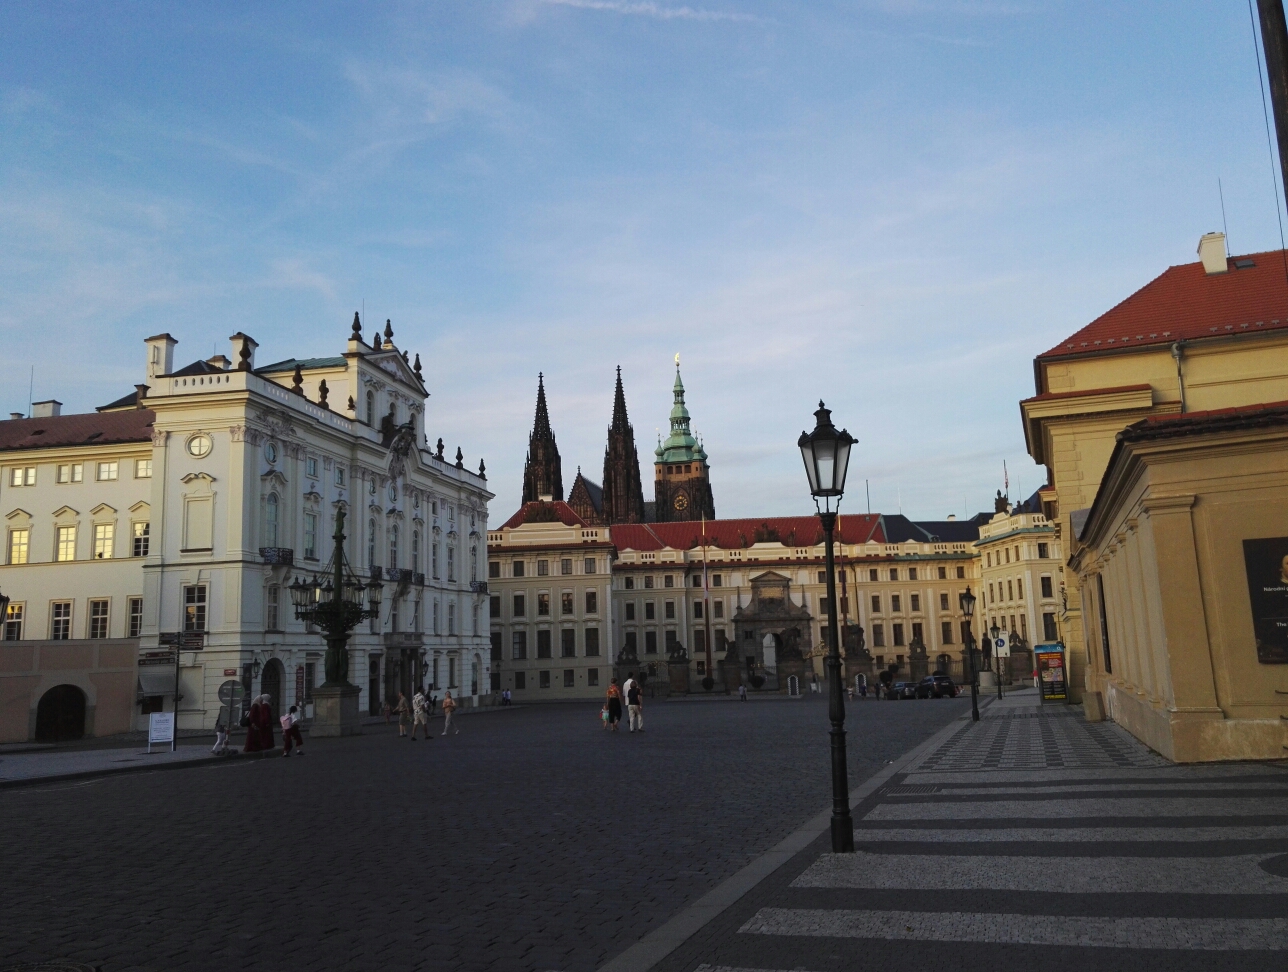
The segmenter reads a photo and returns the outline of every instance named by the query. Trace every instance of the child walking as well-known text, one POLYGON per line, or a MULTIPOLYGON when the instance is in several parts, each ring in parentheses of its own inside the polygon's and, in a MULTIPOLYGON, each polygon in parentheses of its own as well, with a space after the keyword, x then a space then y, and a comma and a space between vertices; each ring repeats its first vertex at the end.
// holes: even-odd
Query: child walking
POLYGON ((283 756, 288 758, 291 754, 292 743, 294 740, 297 755, 303 755, 303 742, 301 732, 298 725, 300 721, 298 706, 292 705, 287 714, 282 716, 280 720, 283 732, 284 750, 283 756))

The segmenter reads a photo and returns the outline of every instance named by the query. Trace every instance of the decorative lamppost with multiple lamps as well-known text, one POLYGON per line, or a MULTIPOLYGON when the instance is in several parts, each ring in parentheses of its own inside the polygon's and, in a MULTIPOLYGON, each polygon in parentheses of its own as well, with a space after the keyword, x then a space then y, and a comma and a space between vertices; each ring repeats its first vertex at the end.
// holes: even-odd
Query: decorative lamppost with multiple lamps
POLYGON ((965 646, 967 651, 971 689, 972 709, 972 721, 979 721, 978 696, 978 687, 975 662, 975 639, 972 632, 971 625, 973 613, 977 598, 972 593, 969 585, 959 598, 961 608, 965 621, 966 628, 965 635, 965 646))
POLYGON ((321 628, 327 647, 324 662, 326 682, 313 692, 315 712, 310 734, 316 736, 335 736, 356 734, 359 730, 358 703, 360 688, 349 683, 349 657, 347 644, 351 631, 364 620, 379 617, 383 587, 376 579, 366 586, 351 572, 343 550, 345 513, 342 509, 337 514, 332 557, 323 570, 310 582, 297 578, 289 587, 296 619, 321 628))
POLYGON ((826 586, 829 609, 828 614, 829 650, 826 661, 828 671, 833 807, 831 821, 831 839, 833 853, 850 853, 854 852, 853 825, 850 811, 844 721, 845 715, 836 609, 837 605, 834 556, 834 532, 838 509, 843 494, 851 447, 857 441, 844 430, 836 431, 828 411, 821 400, 816 415, 816 428, 810 433, 802 433, 798 441, 825 536, 826 586))

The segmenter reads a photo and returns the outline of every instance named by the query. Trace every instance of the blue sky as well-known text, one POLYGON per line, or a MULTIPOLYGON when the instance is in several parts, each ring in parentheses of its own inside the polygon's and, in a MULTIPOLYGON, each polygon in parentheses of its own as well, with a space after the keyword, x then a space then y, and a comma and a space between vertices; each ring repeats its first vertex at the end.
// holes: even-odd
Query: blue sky
POLYGON ((863 479, 870 480, 873 509, 930 518, 988 508, 1006 460, 1014 494, 1032 492, 1042 475, 1026 457, 1017 401, 1033 393, 1032 359, 1173 264, 1193 261, 1199 235, 1221 228, 1220 178, 1233 251, 1278 248, 1279 226, 1246 1, 884 0, 800 3, 723 0, 513 0, 428 3, 26 4, 9 0, 0 37, 0 377, 4 411, 25 409, 32 366, 36 399, 56 397, 78 412, 118 397, 141 380, 144 336, 170 330, 182 362, 228 350, 227 335, 245 329, 268 359, 336 354, 359 307, 372 323, 392 318, 398 345, 420 353, 431 390, 426 431, 488 465, 495 523, 516 507, 538 371, 544 371, 567 484, 580 465, 598 479, 619 363, 648 483, 656 428, 666 427, 675 352, 681 352, 690 408, 709 453, 719 516, 793 515, 811 509, 795 441, 821 396, 856 437, 847 508, 863 509, 863 479))

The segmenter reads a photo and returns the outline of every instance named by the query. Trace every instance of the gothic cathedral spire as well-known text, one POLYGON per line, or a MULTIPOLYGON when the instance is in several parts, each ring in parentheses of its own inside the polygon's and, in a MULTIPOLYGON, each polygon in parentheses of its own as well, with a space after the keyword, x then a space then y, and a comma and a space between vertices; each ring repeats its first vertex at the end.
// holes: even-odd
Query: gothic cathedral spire
POLYGON ((644 505, 638 455, 631 425, 628 419, 620 370, 618 365, 612 421, 609 428, 603 468, 602 516, 608 524, 644 522, 644 505))
POLYGON ((540 373, 535 417, 525 464, 522 500, 526 503, 540 500, 544 497, 562 501, 564 497, 562 480, 561 461, 548 414, 542 373, 540 373))

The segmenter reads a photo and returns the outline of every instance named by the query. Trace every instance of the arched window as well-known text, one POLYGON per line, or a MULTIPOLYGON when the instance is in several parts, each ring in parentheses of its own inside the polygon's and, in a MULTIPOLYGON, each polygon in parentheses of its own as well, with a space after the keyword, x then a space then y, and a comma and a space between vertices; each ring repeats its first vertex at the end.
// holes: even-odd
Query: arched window
POLYGON ((279 547, 279 499, 275 493, 269 493, 266 502, 266 516, 265 547, 279 547))
POLYGON ((471 547, 470 578, 471 583, 477 582, 478 578, 477 574, 478 564, 478 552, 476 547, 471 547))
POLYGON ((366 423, 370 426, 375 427, 375 392, 369 389, 366 394, 366 423))
POLYGON ((376 525, 374 519, 370 519, 368 525, 368 542, 367 559, 369 568, 375 566, 376 540, 376 525))
POLYGON ((399 529, 397 525, 391 526, 389 537, 389 558, 388 567, 395 569, 398 567, 398 551, 399 529))
POLYGON ((412 554, 411 571, 419 573, 420 534, 418 530, 413 530, 412 545, 412 554))

